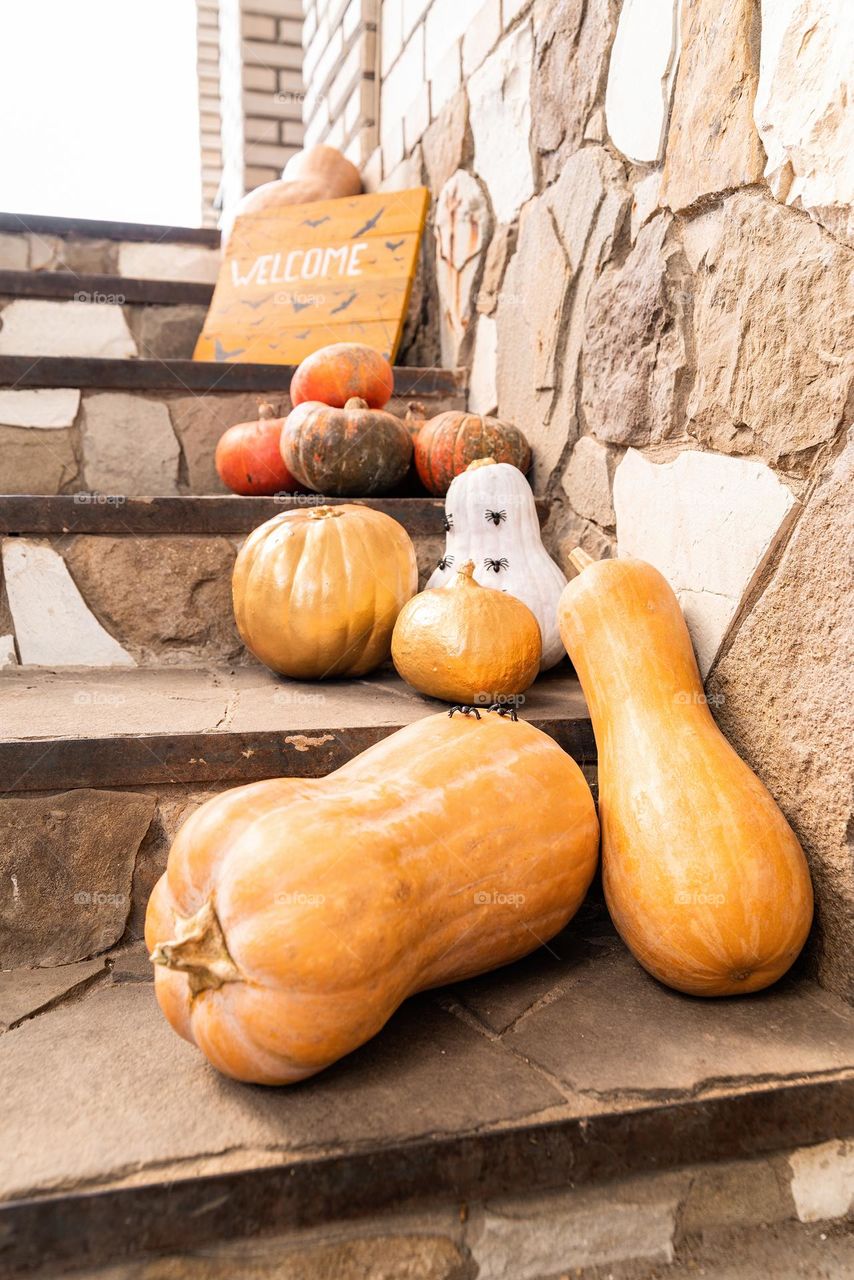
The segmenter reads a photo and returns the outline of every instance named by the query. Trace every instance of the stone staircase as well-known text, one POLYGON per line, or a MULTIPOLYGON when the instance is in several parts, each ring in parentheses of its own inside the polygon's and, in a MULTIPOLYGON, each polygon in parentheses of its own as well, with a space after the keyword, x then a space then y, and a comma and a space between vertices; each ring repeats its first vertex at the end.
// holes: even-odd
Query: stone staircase
MULTIPOLYGON (((409 691, 389 669, 364 680, 311 684, 278 680, 245 654, 232 623, 229 574, 240 540, 256 525, 300 501, 226 496, 213 469, 213 447, 226 426, 254 416, 259 395, 287 410, 290 368, 189 362, 218 261, 212 232, 1 215, 0 246, 0 522, 4 575, 0 606, 0 827, 0 1066, 5 1159, 0 1159, 0 1273, 59 1275, 140 1255, 202 1249, 231 1236, 297 1232, 360 1215, 438 1202, 454 1207, 512 1193, 605 1188, 624 1178, 803 1148, 845 1136, 854 1128, 854 1021, 848 1008, 796 973, 767 996, 717 1004, 686 1001, 646 978, 616 939, 597 893, 566 933, 512 969, 409 1001, 377 1040, 321 1077, 286 1092, 249 1088, 221 1079, 167 1027, 155 1005, 142 938, 145 905, 178 824, 194 806, 224 787, 279 774, 322 776, 398 727, 443 707, 409 691)), ((595 786, 595 744, 580 690, 567 663, 535 684, 522 712, 571 752, 595 786)), ((441 501, 405 493, 369 503, 399 519, 414 538, 423 582, 443 544, 441 501)), ((449 370, 396 369, 396 409, 415 396, 432 412, 464 404, 464 382, 449 370)))

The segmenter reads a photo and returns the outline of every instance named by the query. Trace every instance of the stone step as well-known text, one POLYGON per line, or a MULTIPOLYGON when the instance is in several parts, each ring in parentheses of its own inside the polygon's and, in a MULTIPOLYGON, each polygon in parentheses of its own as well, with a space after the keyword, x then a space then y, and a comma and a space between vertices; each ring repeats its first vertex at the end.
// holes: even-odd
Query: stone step
MULTIPOLYGON (((206 496, 143 499, 87 493, 56 497, 0 496, 0 547, 5 575, 5 599, 0 597, 0 665, 59 666, 191 665, 248 660, 233 623, 230 586, 235 555, 245 536, 265 520, 321 500, 314 495, 282 499, 206 496)), ((438 498, 400 498, 359 500, 399 521, 414 540, 422 587, 444 549, 443 504, 438 498)), ((546 518, 547 502, 537 503, 541 520, 546 518)))
POLYGON ((69 272, 174 281, 181 280, 212 284, 216 279, 220 261, 220 232, 215 229, 178 227, 0 212, 0 269, 14 271, 69 272))
MULTIPOLYGON (((0 494, 45 494, 95 492, 110 496, 156 496, 225 493, 214 467, 214 450, 219 437, 230 425, 257 417, 258 398, 268 398, 282 414, 290 409, 288 393, 293 367, 281 365, 222 364, 191 361, 0 355, 0 494)), ((429 368, 398 367, 395 371, 395 395, 388 408, 403 415, 410 399, 421 400, 429 415, 466 406, 464 372, 429 368)))
MULTIPOLYGON (((276 776, 323 777, 390 733, 426 715, 447 712, 447 704, 420 696, 388 669, 362 679, 311 683, 283 680, 257 665, 245 668, 82 670, 59 671, 24 669, 0 672, 0 773, 5 783, 0 803, 0 880, 15 890, 0 897, 0 968, 77 963, 124 940, 140 939, 145 906, 155 879, 163 870, 172 833, 182 818, 206 797, 226 787, 276 776)), ((595 781, 595 742, 583 697, 571 670, 566 666, 541 678, 525 696, 519 713, 553 737, 595 781)))
MULTIPOLYGON (((110 1276, 259 1274, 352 1275, 345 1239, 362 1236, 363 1258, 389 1259, 388 1275, 396 1274, 387 1234, 428 1250, 450 1234, 485 1276, 558 1275, 589 1257, 611 1263, 649 1253, 664 1266, 685 1234, 753 1212, 766 1221, 843 1215, 845 1139, 854 1129, 854 1011, 797 975, 758 996, 723 1001, 687 999, 661 987, 634 963, 593 903, 560 936, 525 960, 477 979, 410 999, 373 1041, 322 1075, 290 1089, 256 1089, 223 1079, 168 1027, 156 1005, 144 956, 132 948, 64 969, 0 975, 0 1014, 11 1027, 0 1039, 4 1152, 0 1186, 0 1257, 10 1278, 40 1266, 51 1274, 112 1262, 110 1276), (340 1247, 302 1267, 300 1258, 265 1256, 265 1239, 278 1232, 295 1247, 331 1223, 340 1247), (132 1256, 157 1253, 193 1255, 189 1261, 134 1263, 132 1256), (525 1231, 538 1245, 515 1267, 525 1231), (216 1264, 217 1243, 232 1239, 235 1252, 216 1264)), ((462 1262, 435 1270, 413 1265, 412 1275, 474 1275, 462 1262)))
POLYGON ((205 318, 213 287, 203 283, 138 279, 66 272, 0 271, 0 355, 109 357, 161 359, 190 359, 205 318))

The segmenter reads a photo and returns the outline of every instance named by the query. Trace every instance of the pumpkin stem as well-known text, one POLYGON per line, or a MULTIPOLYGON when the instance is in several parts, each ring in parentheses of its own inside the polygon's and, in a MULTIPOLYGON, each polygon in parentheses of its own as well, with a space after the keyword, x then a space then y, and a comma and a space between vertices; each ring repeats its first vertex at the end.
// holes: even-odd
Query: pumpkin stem
POLYGON ((345 410, 366 410, 370 407, 365 399, 358 397, 351 397, 345 402, 344 407, 345 410))
POLYGON ((258 415, 260 420, 274 420, 277 416, 275 409, 269 402, 262 400, 258 400, 258 415))
POLYGON ((175 971, 185 971, 188 975, 190 990, 194 996, 207 989, 216 989, 226 983, 241 980, 240 972, 228 952, 224 934, 211 900, 208 900, 194 916, 177 919, 175 939, 157 944, 150 956, 151 962, 175 971))
POLYGON ((343 509, 321 504, 320 506, 310 508, 307 514, 308 519, 316 520, 332 518, 338 517, 344 514, 343 509))
POLYGON ((467 465, 466 471, 470 471, 489 465, 497 465, 496 460, 492 457, 478 458, 467 465))
POLYGON ((475 567, 473 560, 469 560, 460 567, 457 574, 458 579, 469 581, 473 579, 475 567))
POLYGON ((595 563, 594 559, 585 551, 581 548, 577 546, 569 555, 569 561, 576 569, 580 573, 586 568, 595 563))

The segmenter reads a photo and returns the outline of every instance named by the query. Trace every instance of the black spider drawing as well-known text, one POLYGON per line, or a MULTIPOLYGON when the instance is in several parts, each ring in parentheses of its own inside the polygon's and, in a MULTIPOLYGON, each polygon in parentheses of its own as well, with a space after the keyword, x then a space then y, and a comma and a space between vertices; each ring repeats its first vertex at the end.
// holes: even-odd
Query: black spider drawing
POLYGON ((453 528, 453 516, 447 513, 443 518, 444 528, 445 532, 450 532, 453 528))
POLYGON ((484 514, 487 522, 491 522, 497 526, 506 520, 507 516, 506 510, 493 510, 487 509, 484 514))
POLYGON ((507 558, 503 557, 496 559, 487 557, 484 561, 484 566, 487 570, 491 569, 497 574, 503 569, 509 569, 509 564, 507 558))
POLYGON ((453 555, 444 555, 438 562, 437 568, 441 571, 443 571, 451 566, 455 559, 453 555))

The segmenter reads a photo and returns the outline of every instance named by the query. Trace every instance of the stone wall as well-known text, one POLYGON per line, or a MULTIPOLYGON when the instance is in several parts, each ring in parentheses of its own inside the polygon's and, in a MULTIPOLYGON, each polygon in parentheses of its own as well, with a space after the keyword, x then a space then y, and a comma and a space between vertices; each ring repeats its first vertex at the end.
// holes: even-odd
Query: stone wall
POLYGON ((533 485, 556 500, 549 543, 562 560, 576 542, 596 556, 631 553, 652 560, 671 580, 683 605, 718 717, 736 746, 768 782, 807 847, 818 895, 816 965, 824 983, 850 994, 854 877, 846 833, 851 801, 845 766, 854 725, 844 686, 845 651, 854 630, 843 601, 850 599, 852 454, 843 447, 851 420, 854 236, 854 97, 850 88, 854 9, 824 0, 559 0, 383 0, 379 24, 379 145, 363 168, 368 186, 429 185, 433 197, 430 225, 401 359, 469 366, 471 408, 497 412, 526 430, 534 450, 533 485))

